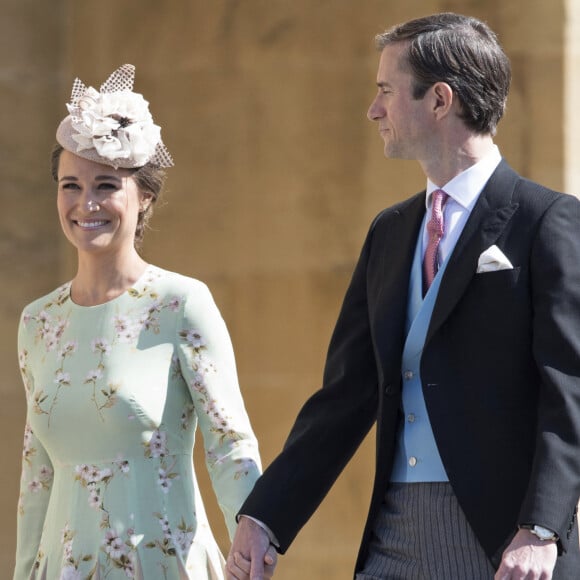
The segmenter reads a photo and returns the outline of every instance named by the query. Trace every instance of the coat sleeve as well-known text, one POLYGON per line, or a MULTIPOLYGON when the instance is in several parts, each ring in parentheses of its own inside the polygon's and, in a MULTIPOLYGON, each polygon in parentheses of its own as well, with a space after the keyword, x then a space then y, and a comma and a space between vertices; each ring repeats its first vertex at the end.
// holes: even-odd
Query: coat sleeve
POLYGON ((367 271, 372 235, 371 228, 349 286, 330 344, 325 367, 322 387, 305 403, 298 416, 281 453, 267 469, 242 507, 239 513, 254 517, 267 525, 279 542, 279 551, 284 553, 325 496, 376 420, 378 399, 377 372, 370 331, 367 295, 367 271))
POLYGON ((179 360, 182 375, 189 387, 204 443, 207 467, 217 499, 224 516, 230 537, 235 533, 236 524, 235 515, 261 473, 261 466, 257 441, 251 427, 239 387, 233 348, 226 326, 208 289, 204 284, 196 282, 195 288, 184 298, 182 315, 179 319, 177 334, 179 360))
POLYGON ((34 390, 34 379, 29 364, 29 347, 23 318, 20 323, 18 337, 20 368, 27 398, 27 410, 22 459, 22 466, 17 516, 17 544, 14 580, 24 580, 30 577, 39 548, 46 512, 52 490, 53 474, 53 467, 47 452, 30 427, 29 418, 34 411, 34 402, 32 394, 34 390))
POLYGON ((548 208, 541 220, 531 254, 532 296, 534 313, 533 326, 533 345, 534 355, 541 377, 541 381, 537 413, 536 448, 529 485, 520 513, 519 524, 540 524, 557 532, 563 549, 567 550, 580 494, 580 202, 572 196, 562 195, 548 208))

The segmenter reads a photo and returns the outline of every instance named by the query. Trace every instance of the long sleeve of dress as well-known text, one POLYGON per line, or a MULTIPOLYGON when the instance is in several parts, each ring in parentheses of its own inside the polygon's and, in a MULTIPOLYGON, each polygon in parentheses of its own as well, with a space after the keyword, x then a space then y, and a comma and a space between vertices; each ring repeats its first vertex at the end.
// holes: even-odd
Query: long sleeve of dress
POLYGON ((218 502, 223 513, 231 539, 236 527, 235 515, 261 473, 261 467, 257 442, 252 430, 239 387, 233 348, 227 328, 207 287, 200 283, 183 302, 183 312, 177 329, 181 372, 190 389, 201 432, 203 436, 207 467, 218 502))
POLYGON ((21 475, 17 519, 17 540, 16 563, 14 574, 14 580, 29 578, 37 553, 44 523, 47 507, 52 489, 53 471, 52 464, 46 451, 31 429, 29 420, 30 414, 34 413, 33 378, 27 370, 26 360, 28 355, 24 322, 21 322, 19 333, 19 350, 20 366, 27 397, 27 417, 25 426, 21 475))

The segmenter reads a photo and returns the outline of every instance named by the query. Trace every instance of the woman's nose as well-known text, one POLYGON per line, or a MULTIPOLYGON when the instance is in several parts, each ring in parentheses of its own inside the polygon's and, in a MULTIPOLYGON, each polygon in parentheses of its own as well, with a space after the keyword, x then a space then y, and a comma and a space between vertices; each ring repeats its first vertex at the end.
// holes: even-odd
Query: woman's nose
POLYGON ((91 213, 100 211, 100 204, 94 200, 90 198, 89 198, 86 203, 86 207, 87 211, 91 213))

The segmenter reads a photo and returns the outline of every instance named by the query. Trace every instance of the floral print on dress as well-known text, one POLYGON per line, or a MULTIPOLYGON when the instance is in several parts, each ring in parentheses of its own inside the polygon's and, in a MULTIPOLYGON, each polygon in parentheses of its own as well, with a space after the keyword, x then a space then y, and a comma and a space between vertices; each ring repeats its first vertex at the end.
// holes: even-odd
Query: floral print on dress
MULTIPOLYGON (((191 351, 191 369, 193 372, 193 378, 190 382, 190 386, 194 392, 198 395, 197 400, 201 403, 203 410, 212 423, 211 430, 219 435, 219 442, 223 444, 226 439, 234 444, 237 439, 238 435, 234 430, 230 428, 224 408, 218 408, 216 400, 209 395, 205 384, 207 375, 218 372, 206 353, 206 343, 201 333, 194 329, 180 331, 180 334, 191 351)), ((209 455, 212 456, 213 452, 209 448, 209 455)))
MULTIPOLYGON (((210 396, 205 385, 206 375, 217 372, 215 367, 206 354, 206 343, 201 333, 194 329, 182 330, 180 334, 191 351, 191 368, 193 372, 193 378, 190 382, 191 390, 199 395, 197 399, 200 403, 205 414, 211 421, 211 430, 218 435, 218 440, 220 447, 225 443, 230 449, 236 446, 239 436, 235 429, 229 423, 230 418, 226 414, 226 409, 218 406, 218 402, 210 396)), ((230 453, 222 454, 218 453, 211 447, 206 450, 207 463, 209 467, 219 464, 228 459, 230 453)), ((253 468, 253 461, 235 460, 239 467, 235 472, 234 476, 236 480, 249 474, 253 468)))
POLYGON ((107 578, 113 570, 122 570, 126 578, 135 578, 135 547, 132 537, 132 530, 128 530, 125 541, 115 530, 109 528, 105 530, 100 548, 100 550, 104 555, 104 561, 95 563, 86 575, 82 573, 81 569, 85 563, 91 563, 95 560, 91 554, 75 554, 73 545, 76 532, 70 529, 68 522, 62 532, 63 562, 59 580, 71 579, 88 580, 95 578, 107 578))
POLYGON ((157 472, 157 484, 165 495, 168 493, 171 487, 173 480, 179 477, 178 473, 172 470, 175 464, 172 460, 172 456, 168 454, 167 447, 167 433, 158 429, 153 432, 151 439, 145 445, 145 457, 153 459, 158 459, 159 465, 157 472))
POLYGON ((153 514, 158 520, 161 528, 162 536, 155 540, 145 544, 145 548, 160 550, 164 555, 173 557, 177 555, 182 559, 185 559, 188 551, 193 542, 194 536, 194 530, 193 526, 188 525, 183 518, 178 524, 175 533, 171 528, 170 522, 166 515, 158 513, 153 514))
MULTIPOLYGON (((160 330, 159 323, 160 314, 166 309, 176 313, 181 305, 181 299, 173 296, 165 302, 159 299, 157 293, 147 285, 142 292, 132 289, 127 294, 137 300, 150 298, 151 302, 147 306, 135 309, 128 314, 117 314, 112 317, 112 325, 116 332, 112 343, 102 337, 91 340, 91 350, 97 358, 95 367, 88 370, 83 383, 92 387, 92 400, 100 418, 104 421, 103 411, 114 406, 117 400, 117 395, 120 385, 111 383, 100 384, 106 369, 105 360, 116 344, 134 344, 142 332, 151 332, 158 334, 160 330)), ((50 399, 43 388, 34 393, 34 409, 37 414, 47 414, 50 427, 52 412, 58 401, 61 387, 71 386, 70 373, 65 370, 65 360, 76 354, 78 347, 78 341, 68 341, 61 347, 61 339, 69 323, 68 319, 53 316, 47 311, 56 305, 61 305, 66 301, 63 296, 65 288, 70 293, 70 283, 58 293, 57 299, 46 304, 45 308, 36 316, 25 314, 22 321, 26 324, 36 323, 35 339, 43 344, 47 353, 59 349, 58 356, 62 363, 56 370, 54 381, 58 388, 50 399)), ((19 353, 21 373, 25 378, 28 372, 27 363, 27 350, 19 353)))
MULTIPOLYGON (((125 540, 112 526, 111 515, 106 506, 106 496, 107 488, 112 479, 118 474, 127 475, 130 471, 129 462, 119 457, 113 464, 113 468, 82 464, 75 467, 75 480, 89 492, 88 503, 91 508, 98 511, 101 515, 100 528, 105 531, 102 540, 101 550, 105 555, 105 559, 100 563, 95 563, 94 574, 99 567, 99 574, 106 576, 113 569, 122 569, 128 578, 133 578, 135 571, 135 557, 134 531, 131 527, 127 531, 125 540)), ((75 561, 72 557, 66 559, 66 565, 78 567, 78 557, 75 561)))
POLYGON ((24 515, 24 508, 23 499, 25 493, 37 494, 41 492, 50 492, 54 474, 52 468, 48 465, 34 462, 34 457, 37 451, 33 444, 34 437, 33 432, 28 423, 25 426, 23 449, 23 476, 28 475, 26 486, 21 491, 18 503, 18 512, 20 516, 24 515))

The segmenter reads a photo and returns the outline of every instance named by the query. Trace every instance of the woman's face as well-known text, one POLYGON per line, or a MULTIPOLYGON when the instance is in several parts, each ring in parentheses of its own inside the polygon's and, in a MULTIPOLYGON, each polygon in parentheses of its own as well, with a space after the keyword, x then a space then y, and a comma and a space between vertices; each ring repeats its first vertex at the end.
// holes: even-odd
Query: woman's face
POLYGON ((143 204, 148 204, 149 200, 144 197, 131 176, 131 171, 127 169, 117 169, 81 158, 66 150, 61 153, 58 171, 58 187, 57 206, 62 229, 66 237, 80 252, 95 253, 122 253, 134 249, 134 241, 139 212, 143 204))

